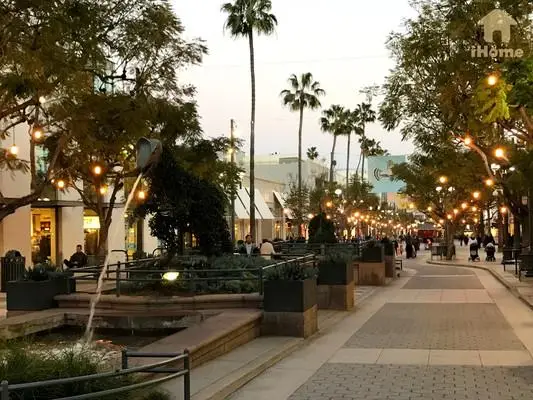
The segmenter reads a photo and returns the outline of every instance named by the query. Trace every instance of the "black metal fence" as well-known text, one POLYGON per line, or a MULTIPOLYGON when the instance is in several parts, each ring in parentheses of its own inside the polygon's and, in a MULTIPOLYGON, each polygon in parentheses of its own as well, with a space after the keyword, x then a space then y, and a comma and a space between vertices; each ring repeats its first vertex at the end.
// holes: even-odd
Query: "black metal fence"
MULTIPOLYGON (((308 254, 303 256, 289 255, 281 255, 269 265, 253 268, 239 268, 225 269, 203 268, 174 268, 170 265, 161 265, 157 269, 151 268, 147 269, 143 268, 147 261, 156 262, 152 259, 137 260, 124 263, 118 262, 108 266, 103 282, 115 282, 115 295, 120 298, 122 284, 126 282, 139 283, 154 283, 166 281, 164 277, 167 272, 175 273, 180 282, 187 283, 192 292, 196 284, 202 282, 215 284, 227 281, 253 282, 256 286, 259 293, 263 293, 263 284, 265 277, 265 272, 272 268, 287 265, 314 266, 316 262, 316 254, 308 254)), ((75 281, 97 281, 102 270, 102 266, 78 268, 69 270, 74 274, 75 281)))
POLYGON ((81 383, 102 379, 117 378, 123 376, 140 373, 155 374, 167 374, 166 376, 149 379, 144 380, 124 386, 91 393, 65 397, 55 400, 81 400, 96 399, 145 388, 157 385, 170 380, 183 376, 183 386, 184 400, 190 400, 191 395, 190 390, 190 356, 187 349, 182 353, 143 353, 129 352, 124 350, 122 354, 122 366, 121 370, 90 375, 65 378, 18 384, 10 384, 6 381, 2 381, 0 385, 0 400, 10 400, 10 395, 35 389, 53 386, 81 383), (131 358, 169 358, 161 362, 129 368, 128 361, 131 358), (169 367, 169 364, 174 364, 177 363, 183 363, 183 368, 175 367, 169 367))
POLYGON ((0 275, 0 292, 6 292, 6 288, 7 282, 12 281, 20 280, 23 278, 25 271, 25 257, 1 257, 0 262, 0 266, 1 270, 0 275))

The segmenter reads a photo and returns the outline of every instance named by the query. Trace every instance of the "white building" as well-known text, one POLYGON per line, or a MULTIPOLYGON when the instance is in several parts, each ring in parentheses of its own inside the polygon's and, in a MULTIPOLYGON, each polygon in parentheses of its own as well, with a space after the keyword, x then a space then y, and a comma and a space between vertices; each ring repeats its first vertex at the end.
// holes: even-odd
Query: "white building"
MULTIPOLYGON (((26 264, 31 265, 39 259, 49 258, 54 265, 62 265, 62 260, 71 256, 75 251, 76 245, 81 244, 89 255, 94 254, 98 238, 99 222, 95 212, 85 208, 78 193, 73 188, 62 191, 50 186, 43 193, 39 199, 30 205, 20 208, 13 214, 0 221, 0 255, 4 255, 9 250, 14 249, 19 250, 26 259, 26 264)), ((138 249, 150 253, 157 247, 157 240, 151 236, 147 225, 144 221, 133 226, 127 226, 123 213, 124 193, 119 194, 116 207, 113 211, 112 222, 107 246, 109 250, 116 250, 112 256, 125 259, 124 251, 128 252, 130 256, 138 249)), ((30 173, 14 172, 3 169, 0 173, 0 191, 5 198, 18 198, 30 193, 30 173)), ((16 144, 18 150, 17 158, 28 161, 30 157, 30 143, 27 126, 19 125, 8 139, 0 144, 5 150, 16 144)), ((36 148, 38 158, 40 149, 36 148)))

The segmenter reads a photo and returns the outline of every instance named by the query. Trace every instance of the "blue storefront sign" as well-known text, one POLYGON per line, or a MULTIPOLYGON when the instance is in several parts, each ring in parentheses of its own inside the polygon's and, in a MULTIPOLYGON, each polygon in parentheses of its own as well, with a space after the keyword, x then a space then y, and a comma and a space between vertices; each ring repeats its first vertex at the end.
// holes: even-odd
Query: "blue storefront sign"
POLYGON ((384 156, 368 157, 368 180, 373 186, 373 193, 398 193, 405 185, 404 181, 395 180, 392 174, 392 168, 394 165, 403 163, 407 161, 407 156, 403 155, 399 156, 384 156))

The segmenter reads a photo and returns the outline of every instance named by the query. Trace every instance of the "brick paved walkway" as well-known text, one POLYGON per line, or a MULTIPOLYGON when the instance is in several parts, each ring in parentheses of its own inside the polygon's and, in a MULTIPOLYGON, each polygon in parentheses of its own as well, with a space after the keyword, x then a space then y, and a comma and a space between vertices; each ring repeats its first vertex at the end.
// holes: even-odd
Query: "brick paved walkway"
POLYGON ((334 329, 270 369, 232 396, 231 400, 326 400, 342 399, 365 400, 500 400, 533 399, 533 311, 514 296, 487 271, 449 266, 427 265, 424 256, 405 263, 404 276, 387 287, 378 289, 354 314, 344 320, 334 329))

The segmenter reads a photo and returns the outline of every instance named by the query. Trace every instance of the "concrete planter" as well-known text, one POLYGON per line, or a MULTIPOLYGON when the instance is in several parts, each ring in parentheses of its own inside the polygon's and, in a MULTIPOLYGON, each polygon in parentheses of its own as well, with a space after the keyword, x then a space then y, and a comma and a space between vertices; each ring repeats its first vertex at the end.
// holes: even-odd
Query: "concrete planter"
POLYGON ((384 262, 384 248, 381 246, 377 246, 373 247, 368 247, 363 249, 362 256, 362 261, 365 263, 379 263, 384 262))
POLYGON ((7 311, 21 310, 28 311, 37 311, 57 307, 57 303, 53 298, 66 288, 66 283, 59 280, 46 280, 44 281, 12 281, 7 283, 7 311))
POLYGON ((354 276, 352 263, 330 263, 324 262, 319 265, 318 286, 318 309, 351 310, 354 306, 354 276))
POLYGON ((263 335, 307 337, 318 331, 317 306, 317 283, 316 279, 308 279, 301 281, 266 281, 264 287, 264 298, 263 302, 264 312, 261 330, 263 335))
POLYGON ((395 255, 385 255, 385 277, 388 278, 394 278, 395 276, 395 255))

